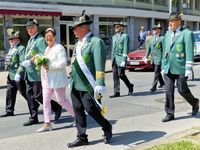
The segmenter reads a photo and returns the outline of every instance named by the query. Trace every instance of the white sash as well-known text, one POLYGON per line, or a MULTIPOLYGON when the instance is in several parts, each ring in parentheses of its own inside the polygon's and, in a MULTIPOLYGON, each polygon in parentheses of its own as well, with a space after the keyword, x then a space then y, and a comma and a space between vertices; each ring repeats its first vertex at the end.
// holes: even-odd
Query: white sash
POLYGON ((95 85, 95 80, 93 76, 85 63, 81 54, 81 52, 82 48, 88 43, 84 43, 78 42, 76 49, 77 59, 77 61, 81 69, 86 77, 90 84, 93 88, 94 91, 95 85))

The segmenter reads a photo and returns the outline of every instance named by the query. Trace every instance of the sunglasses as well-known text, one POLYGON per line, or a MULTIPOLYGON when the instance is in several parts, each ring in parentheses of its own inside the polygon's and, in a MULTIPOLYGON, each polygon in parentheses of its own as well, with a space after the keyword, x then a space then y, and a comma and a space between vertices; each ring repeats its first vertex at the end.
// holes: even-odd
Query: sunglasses
POLYGON ((9 41, 11 41, 15 39, 16 38, 13 38, 9 39, 9 41))

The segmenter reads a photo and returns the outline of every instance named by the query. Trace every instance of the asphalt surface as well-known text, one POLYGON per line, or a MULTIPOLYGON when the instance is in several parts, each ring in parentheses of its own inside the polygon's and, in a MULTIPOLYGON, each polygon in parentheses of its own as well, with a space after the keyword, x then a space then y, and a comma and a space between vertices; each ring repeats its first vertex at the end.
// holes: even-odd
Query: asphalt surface
MULTIPOLYGON (((127 75, 131 82, 135 84, 135 89, 132 96, 127 96, 127 89, 121 81, 121 97, 110 99, 109 97, 113 92, 113 88, 112 73, 108 71, 111 69, 109 63, 107 63, 106 83, 107 87, 106 92, 103 96, 103 102, 107 107, 107 114, 104 116, 109 119, 113 126, 113 136, 111 144, 104 144, 103 141, 101 128, 98 126, 92 118, 88 117, 88 128, 87 132, 90 145, 74 148, 78 150, 93 150, 98 149, 111 150, 134 149, 144 149, 156 141, 184 132, 187 130, 200 125, 200 113, 195 117, 191 117, 191 106, 178 94, 176 89, 175 101, 176 105, 176 112, 175 114, 176 120, 166 123, 162 123, 161 120, 165 115, 164 108, 164 89, 159 89, 152 95, 149 90, 151 86, 153 78, 153 71, 138 71, 132 72, 126 71, 127 75)), ((42 107, 40 107, 39 116, 40 124, 24 127, 21 125, 28 119, 29 115, 27 105, 25 100, 18 93, 17 98, 15 112, 15 117, 0 118, 0 150, 64 150, 68 149, 66 145, 68 142, 72 142, 76 137, 76 128, 71 127, 72 119, 68 113, 64 109, 60 119, 57 123, 53 123, 53 127, 53 131, 41 133, 36 133, 36 130, 42 126, 43 122, 42 107)), ((200 98, 199 85, 200 87, 200 63, 196 63, 194 67, 195 76, 195 80, 187 82, 194 96, 200 98)), ((4 113, 5 103, 5 96, 6 88, 5 90, 7 72, 1 71, 0 74, 0 113, 4 113)), ((69 90, 66 90, 67 96, 69 99, 69 90)), ((54 114, 52 114, 52 122, 53 122, 54 114)))

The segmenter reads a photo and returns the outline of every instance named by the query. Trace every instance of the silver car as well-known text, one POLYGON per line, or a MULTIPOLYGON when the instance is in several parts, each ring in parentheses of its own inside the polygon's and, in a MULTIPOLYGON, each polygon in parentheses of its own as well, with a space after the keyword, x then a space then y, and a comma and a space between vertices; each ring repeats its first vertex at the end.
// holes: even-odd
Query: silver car
POLYGON ((200 59, 200 31, 195 31, 193 32, 194 36, 194 42, 195 40, 194 45, 194 59, 200 59))

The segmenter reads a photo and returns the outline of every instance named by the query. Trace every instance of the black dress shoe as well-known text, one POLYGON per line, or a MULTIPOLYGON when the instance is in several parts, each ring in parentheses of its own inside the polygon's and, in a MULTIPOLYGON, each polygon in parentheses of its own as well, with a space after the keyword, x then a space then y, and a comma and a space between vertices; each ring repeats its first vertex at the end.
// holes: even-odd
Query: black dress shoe
POLYGON ((199 109, 199 99, 195 107, 192 108, 192 116, 194 116, 198 113, 199 109))
POLYGON ((120 93, 118 92, 116 93, 114 93, 114 94, 109 97, 111 98, 120 97, 120 93))
POLYGON ((28 121, 23 124, 23 126, 27 126, 35 124, 38 124, 39 123, 38 119, 31 119, 31 117, 28 121))
POLYGON ((159 85, 158 88, 161 88, 165 85, 163 84, 164 85, 159 85))
POLYGON ((111 128, 109 130, 105 130, 104 133, 104 143, 106 144, 110 143, 111 137, 112 139, 112 125, 111 128))
POLYGON ((166 117, 162 119, 162 122, 167 122, 175 119, 174 115, 166 115, 166 117))
POLYGON ((79 139, 79 138, 74 141, 75 142, 69 143, 67 144, 68 148, 71 148, 85 145, 89 145, 88 139, 79 139))
POLYGON ((134 84, 130 84, 129 91, 128 90, 128 95, 132 95, 134 88, 133 90, 134 84))
POLYGON ((5 114, 1 115, 0 116, 1 117, 5 117, 14 116, 14 113, 12 112, 6 112, 5 114))
POLYGON ((156 91, 156 89, 155 88, 151 88, 150 90, 152 93, 156 91))
POLYGON ((54 120, 56 121, 60 118, 62 111, 62 107, 60 107, 56 112, 55 110, 55 115, 54 120))

